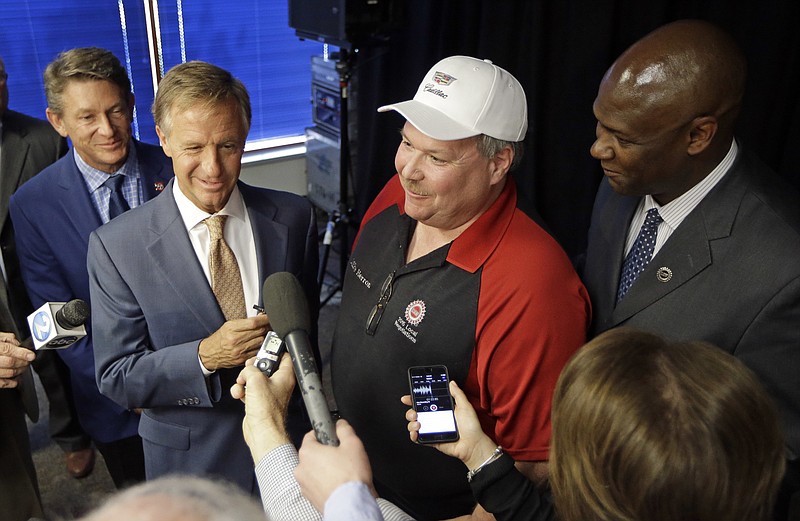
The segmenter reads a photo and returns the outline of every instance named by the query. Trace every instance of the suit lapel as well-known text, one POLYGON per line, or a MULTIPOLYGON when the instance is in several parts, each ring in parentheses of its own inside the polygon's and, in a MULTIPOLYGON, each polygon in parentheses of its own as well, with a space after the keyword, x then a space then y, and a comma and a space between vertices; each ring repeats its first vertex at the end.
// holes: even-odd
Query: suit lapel
POLYGON ((610 327, 617 325, 684 285, 713 264, 712 247, 714 242, 729 237, 747 184, 740 172, 741 162, 737 160, 733 167, 681 224, 651 261, 624 298, 613 312, 610 327))
POLYGON ((210 336, 225 320, 195 254, 172 194, 172 188, 174 181, 170 181, 161 197, 157 197, 153 203, 149 231, 152 237, 147 247, 150 257, 155 260, 170 285, 182 301, 184 306, 194 314, 198 322, 203 324, 210 336), (215 316, 216 320, 210 318, 215 316))
POLYGON ((620 200, 620 203, 612 214, 605 217, 613 224, 609 227, 604 229, 604 235, 603 239, 607 249, 607 261, 604 265, 609 268, 603 279, 607 281, 603 288, 604 298, 610 298, 612 302, 615 300, 620 277, 628 228, 634 213, 641 199, 627 197, 620 200), (624 229, 625 233, 613 232, 624 229))
MULTIPOLYGON (((163 158, 158 158, 154 157, 155 149, 146 148, 136 141, 134 143, 142 177, 142 190, 144 197, 143 203, 154 198, 165 189, 166 185, 173 176, 171 171, 165 170, 163 158)), ((162 153, 159 148, 156 153, 162 153)))
MULTIPOLYGON (((0 166, 0 201, 8 201, 18 186, 26 156, 29 152, 30 145, 24 138, 26 132, 18 127, 8 120, 4 122, 2 139, 5 152, 0 155, 2 162, 0 166)), ((1 204, 0 209, 0 230, 4 226, 8 213, 8 204, 1 204)))
POLYGON ((631 219, 640 199, 635 197, 622 197, 614 193, 608 184, 604 183, 600 189, 592 218, 592 228, 589 235, 589 253, 584 271, 585 282, 592 295, 595 329, 606 330, 614 309, 623 256, 626 234, 631 219))
POLYGON ((73 147, 64 159, 64 168, 58 180, 59 187, 62 191, 61 197, 57 197, 53 204, 62 206, 61 215, 72 224, 84 246, 82 250, 87 252, 89 234, 103 224, 96 210, 90 195, 87 190, 85 182, 75 162, 74 151, 73 147))
POLYGON ((697 207, 678 228, 654 257, 612 313, 612 323, 616 325, 654 303, 687 282, 711 264, 709 240, 704 224, 704 217, 697 207))
POLYGON ((245 203, 253 232, 258 264, 259 276, 258 280, 263 282, 272 273, 286 270, 286 265, 288 245, 288 227, 284 224, 276 222, 274 218, 278 209, 263 197, 258 195, 253 188, 240 182, 238 185, 245 203))

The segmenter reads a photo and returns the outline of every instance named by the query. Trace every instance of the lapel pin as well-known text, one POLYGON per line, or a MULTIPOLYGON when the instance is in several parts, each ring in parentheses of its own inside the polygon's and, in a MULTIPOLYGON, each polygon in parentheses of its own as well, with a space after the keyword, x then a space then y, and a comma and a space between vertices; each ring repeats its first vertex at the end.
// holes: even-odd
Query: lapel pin
POLYGON ((159 181, 158 182, 154 182, 154 188, 156 192, 160 192, 163 191, 165 186, 163 182, 159 181))
POLYGON ((666 283, 670 281, 673 275, 671 269, 667 267, 660 267, 657 271, 656 275, 658 282, 666 283))

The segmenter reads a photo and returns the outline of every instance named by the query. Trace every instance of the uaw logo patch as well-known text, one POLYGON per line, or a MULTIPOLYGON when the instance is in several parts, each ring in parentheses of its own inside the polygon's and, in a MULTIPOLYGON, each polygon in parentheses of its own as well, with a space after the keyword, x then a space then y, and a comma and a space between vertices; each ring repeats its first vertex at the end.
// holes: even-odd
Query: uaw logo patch
POLYGON ((418 330, 415 328, 421 323, 425 316, 426 308, 424 301, 420 300, 414 300, 407 305, 403 316, 399 316, 395 319, 394 326, 400 333, 413 343, 417 343, 418 330))
POLYGON ((424 318, 426 309, 425 304, 422 300, 417 300, 410 302, 405 311, 405 318, 408 323, 414 326, 418 326, 424 318))
POLYGON ((456 80, 456 78, 440 71, 436 71, 434 74, 433 79, 434 82, 440 85, 449 85, 456 80))

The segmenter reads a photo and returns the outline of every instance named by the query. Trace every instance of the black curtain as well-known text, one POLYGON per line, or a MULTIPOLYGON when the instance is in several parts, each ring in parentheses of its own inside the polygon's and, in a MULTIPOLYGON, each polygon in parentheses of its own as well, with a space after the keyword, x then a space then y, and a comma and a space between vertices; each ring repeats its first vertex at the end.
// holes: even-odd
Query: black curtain
POLYGON ((411 98, 424 74, 437 60, 458 53, 488 59, 515 75, 526 90, 529 110, 529 125, 524 162, 514 175, 523 195, 534 201, 545 222, 571 256, 583 251, 595 192, 603 174, 588 152, 594 138, 595 121, 591 108, 601 76, 616 57, 634 41, 662 24, 681 18, 697 18, 712 21, 730 32, 743 48, 749 60, 748 88, 738 127, 738 139, 794 185, 800 187, 797 165, 800 148, 800 4, 797 0, 761 1, 731 2, 727 0, 640 1, 500 0, 399 0, 403 13, 383 44, 363 44, 357 52, 354 69, 358 84, 356 113, 354 190, 356 218, 361 215, 386 181, 395 173, 393 160, 403 120, 397 113, 376 114, 378 106, 411 98))

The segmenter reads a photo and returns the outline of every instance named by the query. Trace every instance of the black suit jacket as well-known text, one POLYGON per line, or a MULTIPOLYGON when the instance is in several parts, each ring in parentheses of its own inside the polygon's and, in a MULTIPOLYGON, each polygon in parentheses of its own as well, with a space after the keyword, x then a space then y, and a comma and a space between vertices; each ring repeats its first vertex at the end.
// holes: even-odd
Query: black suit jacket
MULTIPOLYGON (((32 308, 21 279, 12 226, 8 214, 8 203, 11 195, 25 182, 67 152, 67 141, 58 135, 47 122, 7 109, 2 118, 2 152, 0 156, 0 246, 9 284, 0 276, 0 331, 13 332, 20 341, 29 337, 26 319, 32 308)), ((31 372, 27 371, 20 386, 15 389, 0 389, 0 459, 3 463, 3 470, 0 474, 0 510, 6 520, 27 520, 30 516, 42 516, 35 471, 31 457, 24 411, 36 422, 39 413, 31 372)))
POLYGON ((602 183, 595 202, 582 276, 592 300, 594 317, 593 334, 624 325, 650 331, 672 339, 708 341, 737 356, 756 373, 778 405, 785 425, 789 447, 796 454, 800 453, 800 196, 752 154, 741 150, 732 168, 683 222, 654 257, 621 302, 614 306, 628 225, 641 198, 616 195, 606 181, 602 183), (662 282, 656 274, 671 270, 671 279, 662 282))
POLYGON ((0 158, 0 247, 5 265, 8 281, 7 291, 0 291, 0 330, 14 332, 21 340, 29 336, 26 319, 32 308, 23 284, 16 252, 13 227, 9 218, 9 198, 23 184, 46 167, 55 162, 67 152, 67 143, 47 122, 8 109, 2 119, 2 152, 0 158))

